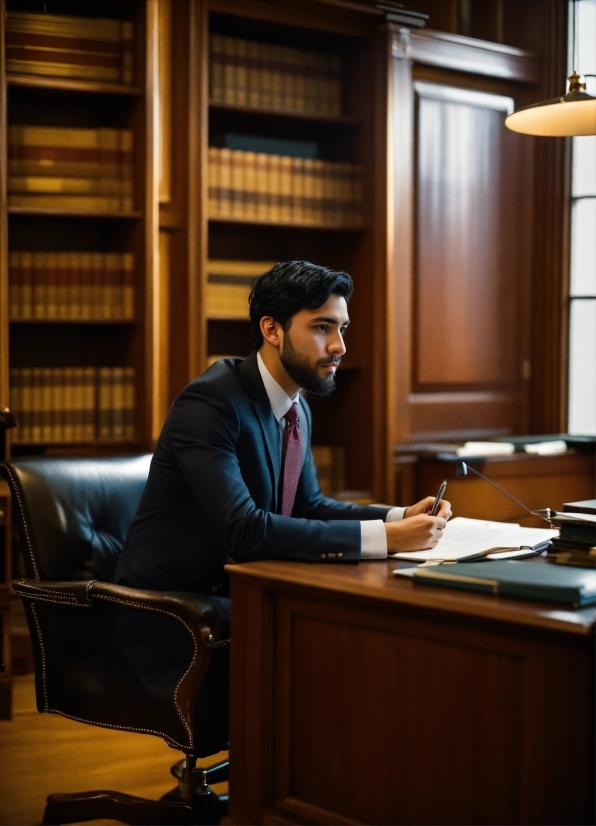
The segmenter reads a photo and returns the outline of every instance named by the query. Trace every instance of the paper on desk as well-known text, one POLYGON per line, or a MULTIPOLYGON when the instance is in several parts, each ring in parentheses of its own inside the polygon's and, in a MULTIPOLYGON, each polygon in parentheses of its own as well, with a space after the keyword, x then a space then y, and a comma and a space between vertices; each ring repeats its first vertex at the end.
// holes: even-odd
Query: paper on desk
POLYGON ((525 452, 541 455, 551 455, 566 452, 567 448, 567 443, 563 440, 552 440, 543 442, 527 444, 524 446, 525 452))
MULTIPOLYGON (((447 523, 443 537, 435 548, 426 550, 389 554, 393 558, 416 562, 423 562, 430 559, 438 559, 446 561, 458 561, 484 555, 488 550, 506 548, 516 550, 523 546, 534 548, 545 543, 558 534, 557 530, 534 528, 525 528, 515 523, 503 523, 457 517, 447 523)), ((501 559, 506 557, 499 555, 501 559)))
POLYGON ((458 456, 480 456, 503 455, 508 455, 514 453, 515 447, 514 443, 498 442, 490 442, 470 441, 465 443, 463 447, 459 447, 456 452, 458 456))

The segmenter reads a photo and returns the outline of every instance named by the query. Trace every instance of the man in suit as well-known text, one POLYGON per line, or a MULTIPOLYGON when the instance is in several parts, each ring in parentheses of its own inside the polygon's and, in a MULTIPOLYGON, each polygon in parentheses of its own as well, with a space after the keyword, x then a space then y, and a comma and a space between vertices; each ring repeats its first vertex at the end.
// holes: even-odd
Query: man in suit
MULTIPOLYGON (((280 263, 258 280, 250 296, 250 315, 256 351, 246 359, 223 359, 184 388, 171 407, 156 447, 144 493, 115 570, 115 581, 132 587, 206 594, 219 614, 219 639, 229 635, 229 603, 223 567, 228 560, 243 561, 269 558, 339 563, 386 557, 388 550, 409 550, 436 546, 450 514, 449 503, 443 501, 437 517, 431 517, 432 496, 408 508, 364 507, 327 498, 321 494, 310 449, 311 415, 300 389, 324 396, 334 390, 335 372, 345 349, 343 337, 349 323, 347 305, 353 291, 350 275, 300 261, 280 263)), ((116 653, 150 694, 170 697, 190 657, 190 639, 175 622, 165 629, 163 617, 121 608, 114 625, 116 653)), ((228 648, 215 648, 211 665, 195 702, 195 730, 205 756, 226 746, 228 648)))
POLYGON ((324 497, 320 491, 310 449, 311 413, 300 389, 325 396, 334 390, 336 370, 345 351, 344 335, 349 323, 347 308, 353 287, 350 275, 301 261, 283 262, 258 279, 250 297, 250 316, 256 351, 246 359, 224 359, 214 364, 180 393, 168 414, 153 457, 147 484, 116 569, 116 581, 135 587, 190 591, 213 595, 226 625, 227 609, 222 566, 231 559, 238 562, 269 558, 340 563, 387 557, 387 552, 435 547, 451 513, 444 500, 436 517, 428 515, 434 500, 431 496, 408 508, 364 507, 324 497))

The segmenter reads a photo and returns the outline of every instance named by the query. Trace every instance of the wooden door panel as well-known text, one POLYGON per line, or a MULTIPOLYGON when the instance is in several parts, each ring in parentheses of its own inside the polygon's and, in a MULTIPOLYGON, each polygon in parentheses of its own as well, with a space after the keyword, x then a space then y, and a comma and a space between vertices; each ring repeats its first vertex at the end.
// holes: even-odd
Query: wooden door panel
POLYGON ((459 385, 498 384, 518 378, 516 335, 517 288, 515 270, 508 266, 508 222, 512 207, 512 182, 516 179, 515 157, 502 121, 514 104, 510 97, 416 81, 417 149, 416 308, 415 385, 459 385))

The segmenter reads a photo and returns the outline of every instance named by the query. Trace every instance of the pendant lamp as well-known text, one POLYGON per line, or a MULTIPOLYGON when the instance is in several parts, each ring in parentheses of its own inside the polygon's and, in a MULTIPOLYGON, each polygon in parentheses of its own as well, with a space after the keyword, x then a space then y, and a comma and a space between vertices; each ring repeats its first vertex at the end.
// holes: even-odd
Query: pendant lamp
MULTIPOLYGON (((587 93, 585 77, 574 70, 569 79, 569 90, 566 95, 530 105, 517 110, 506 118, 505 124, 510 130, 528 135, 562 137, 596 135, 596 98, 587 93)), ((574 0, 573 15, 573 63, 575 68, 576 60, 576 44, 577 0, 574 0)))

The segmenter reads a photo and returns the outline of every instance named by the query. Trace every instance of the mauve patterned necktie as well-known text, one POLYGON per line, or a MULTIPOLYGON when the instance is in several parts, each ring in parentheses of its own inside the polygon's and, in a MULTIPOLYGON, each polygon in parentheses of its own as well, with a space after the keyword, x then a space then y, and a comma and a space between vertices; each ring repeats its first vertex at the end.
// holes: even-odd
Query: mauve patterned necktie
POLYGON ((286 423, 283 436, 283 476, 281 502, 281 514, 285 516, 291 516, 301 470, 301 434, 298 416, 297 403, 295 402, 284 416, 286 423))

